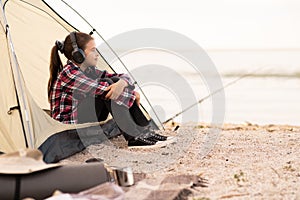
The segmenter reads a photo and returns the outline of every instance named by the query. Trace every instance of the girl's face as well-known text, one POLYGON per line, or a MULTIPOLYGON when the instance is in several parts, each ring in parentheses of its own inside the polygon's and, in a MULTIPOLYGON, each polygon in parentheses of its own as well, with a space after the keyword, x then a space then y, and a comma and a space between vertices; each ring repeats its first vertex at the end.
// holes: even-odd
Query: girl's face
POLYGON ((86 47, 84 51, 85 55, 85 60, 84 62, 86 66, 96 66, 99 56, 99 55, 96 49, 96 45, 94 40, 90 40, 86 45, 86 47))

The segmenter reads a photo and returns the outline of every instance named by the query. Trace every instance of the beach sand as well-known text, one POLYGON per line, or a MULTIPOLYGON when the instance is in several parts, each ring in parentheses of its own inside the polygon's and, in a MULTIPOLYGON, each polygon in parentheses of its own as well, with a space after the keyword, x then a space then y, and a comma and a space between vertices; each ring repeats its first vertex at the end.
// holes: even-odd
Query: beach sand
MULTIPOLYGON (((95 157, 103 159, 106 164, 113 166, 130 166, 135 173, 145 173, 147 179, 157 179, 157 177, 162 177, 180 175, 196 175, 208 181, 204 186, 192 188, 193 193, 188 199, 292 199, 300 199, 300 127, 285 125, 258 125, 249 123, 241 124, 225 124, 222 128, 214 129, 206 124, 197 124, 191 123, 182 125, 176 133, 177 139, 177 143, 166 145, 168 147, 148 150, 137 150, 127 149, 125 140, 121 137, 116 138, 103 144, 99 144, 90 146, 85 150, 66 159, 60 162, 71 164, 81 163, 90 158, 95 157), (212 134, 211 130, 218 130, 219 132, 212 134), (202 148, 210 145, 208 144, 213 144, 211 148, 202 148)), ((163 132, 169 135, 175 134, 170 131, 163 132)))

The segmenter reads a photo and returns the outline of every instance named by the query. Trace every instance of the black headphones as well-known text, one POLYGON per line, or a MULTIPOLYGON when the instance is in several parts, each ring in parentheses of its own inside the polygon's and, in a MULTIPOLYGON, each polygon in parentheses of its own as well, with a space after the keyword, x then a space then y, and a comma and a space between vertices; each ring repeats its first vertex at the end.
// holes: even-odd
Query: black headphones
POLYGON ((79 48, 78 47, 76 40, 76 33, 75 31, 70 33, 70 37, 72 44, 73 49, 72 53, 72 57, 75 62, 79 64, 83 63, 85 59, 85 55, 83 50, 79 48))

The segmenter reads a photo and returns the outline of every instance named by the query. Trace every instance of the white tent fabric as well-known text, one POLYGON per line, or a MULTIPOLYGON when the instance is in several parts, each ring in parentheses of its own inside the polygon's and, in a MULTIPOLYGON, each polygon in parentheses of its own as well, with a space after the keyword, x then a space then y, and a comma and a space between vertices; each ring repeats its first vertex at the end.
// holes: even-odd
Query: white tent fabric
POLYGON ((1 13, 1 29, 0 38, 1 42, 0 55, 1 64, 0 71, 0 79, 2 83, 0 89, 0 139, 1 144, 0 146, 0 150, 12 151, 12 150, 24 145, 25 142, 24 137, 19 137, 19 133, 22 133, 22 126, 19 114, 18 112, 12 112, 9 116, 8 113, 10 108, 18 105, 16 96, 15 92, 14 80, 10 65, 11 65, 10 60, 10 55, 8 49, 8 45, 6 40, 4 18, 3 13, 1 13))
MULTIPOLYGON (((0 152, 12 152, 24 147, 37 148, 50 136, 58 132, 69 129, 75 129, 81 127, 88 126, 91 124, 85 124, 81 126, 65 125, 52 119, 43 109, 49 109, 49 104, 47 98, 47 83, 49 76, 49 71, 50 51, 56 40, 63 40, 68 33, 75 30, 72 26, 67 23, 62 19, 41 0, 1 0, 1 8, 0 12, 1 22, 0 41, 1 39, 0 58, 0 77, 2 84, 0 88, 0 152)), ((103 61, 100 66, 104 66, 103 61)))

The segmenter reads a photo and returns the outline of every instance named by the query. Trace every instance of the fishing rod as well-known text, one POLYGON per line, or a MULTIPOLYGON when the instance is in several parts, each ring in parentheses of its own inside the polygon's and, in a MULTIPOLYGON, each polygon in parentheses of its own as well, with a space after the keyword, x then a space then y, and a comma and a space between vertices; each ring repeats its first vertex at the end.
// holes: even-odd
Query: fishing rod
MULTIPOLYGON (((137 85, 145 99, 149 105, 158 121, 160 124, 163 130, 165 130, 163 124, 159 118, 152 105, 147 97, 141 87, 136 80, 132 74, 124 63, 121 59, 113 49, 110 45, 102 36, 98 31, 94 28, 93 27, 80 13, 67 3, 63 0, 60 0, 73 11, 83 20, 92 28, 92 31, 89 33, 91 34, 94 32, 101 38, 111 51, 114 54, 121 64, 125 69, 131 77, 132 78, 135 85, 137 85)), ((107 61, 97 49, 98 52, 107 64, 110 66, 107 61)))
POLYGON ((224 86, 218 89, 211 93, 194 103, 177 113, 172 117, 164 121, 163 124, 165 124, 170 121, 187 111, 193 107, 197 105, 202 103, 205 100, 209 98, 217 93, 234 84, 242 79, 247 78, 245 77, 251 76, 264 67, 262 67, 254 70, 250 73, 245 74, 232 81, 228 83, 224 86))

